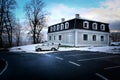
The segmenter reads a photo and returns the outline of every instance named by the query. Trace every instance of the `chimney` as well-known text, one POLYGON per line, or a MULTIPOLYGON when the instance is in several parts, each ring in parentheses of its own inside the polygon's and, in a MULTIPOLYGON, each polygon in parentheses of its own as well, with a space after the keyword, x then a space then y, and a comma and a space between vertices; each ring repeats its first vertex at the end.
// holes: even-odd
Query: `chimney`
POLYGON ((79 18, 78 19, 80 18, 79 14, 75 14, 75 18, 79 18))
POLYGON ((65 18, 61 18, 61 22, 64 22, 65 20, 65 18))

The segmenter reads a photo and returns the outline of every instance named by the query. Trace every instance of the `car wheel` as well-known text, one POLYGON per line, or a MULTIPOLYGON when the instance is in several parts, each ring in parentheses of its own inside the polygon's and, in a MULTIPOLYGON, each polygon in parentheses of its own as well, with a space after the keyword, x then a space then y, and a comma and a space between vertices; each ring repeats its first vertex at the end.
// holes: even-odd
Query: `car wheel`
POLYGON ((37 51, 41 51, 41 48, 38 48, 37 51))
POLYGON ((38 49, 35 50, 38 51, 38 49))
POLYGON ((54 48, 52 48, 51 51, 56 51, 56 49, 54 48))

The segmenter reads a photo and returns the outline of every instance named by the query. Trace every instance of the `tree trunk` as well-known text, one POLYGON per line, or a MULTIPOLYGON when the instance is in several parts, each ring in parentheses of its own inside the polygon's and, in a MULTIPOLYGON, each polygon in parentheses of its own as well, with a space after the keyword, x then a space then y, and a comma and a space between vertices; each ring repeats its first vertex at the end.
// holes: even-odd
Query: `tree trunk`
POLYGON ((36 32, 35 33, 36 29, 34 26, 33 35, 33 44, 36 44, 36 36, 35 34, 36 32))
POLYGON ((2 34, 1 36, 0 34, 0 48, 4 47, 3 46, 2 34))
POLYGON ((11 22, 9 18, 8 11, 7 13, 7 19, 9 23, 9 27, 11 28, 8 28, 8 26, 6 26, 7 32, 8 37, 9 47, 12 47, 12 27, 11 22))
POLYGON ((0 47, 3 47, 3 41, 2 37, 3 29, 3 11, 4 13, 3 6, 3 0, 1 2, 1 3, 0 7, 1 5, 0 13, 0 47))

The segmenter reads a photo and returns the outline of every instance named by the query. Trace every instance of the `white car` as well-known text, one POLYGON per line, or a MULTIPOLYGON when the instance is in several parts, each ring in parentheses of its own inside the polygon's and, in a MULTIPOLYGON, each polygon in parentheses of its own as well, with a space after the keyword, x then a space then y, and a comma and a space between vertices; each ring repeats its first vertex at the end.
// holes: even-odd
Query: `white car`
POLYGON ((111 42, 111 46, 120 46, 120 42, 111 42))
POLYGON ((35 50, 38 51, 43 51, 48 50, 57 51, 59 49, 59 45, 58 44, 50 43, 43 43, 43 44, 35 46, 35 50))

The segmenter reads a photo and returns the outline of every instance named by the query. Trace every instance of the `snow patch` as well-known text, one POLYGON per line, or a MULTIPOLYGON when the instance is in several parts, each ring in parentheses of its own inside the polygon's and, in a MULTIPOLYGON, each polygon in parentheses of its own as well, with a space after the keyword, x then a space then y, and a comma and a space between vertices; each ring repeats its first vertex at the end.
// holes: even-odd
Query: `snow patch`
MULTIPOLYGON (((74 50, 87 51, 101 52, 116 54, 120 54, 120 46, 108 46, 96 47, 90 46, 92 47, 77 47, 79 48, 71 47, 61 47, 60 46, 59 51, 69 51, 74 50)), ((24 46, 14 47, 9 50, 12 52, 24 52, 28 53, 26 52, 31 53, 37 53, 41 54, 50 53, 54 51, 44 51, 36 52, 35 50, 35 46, 38 45, 42 45, 40 44, 31 44, 33 45, 28 45, 24 46)))

